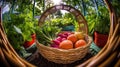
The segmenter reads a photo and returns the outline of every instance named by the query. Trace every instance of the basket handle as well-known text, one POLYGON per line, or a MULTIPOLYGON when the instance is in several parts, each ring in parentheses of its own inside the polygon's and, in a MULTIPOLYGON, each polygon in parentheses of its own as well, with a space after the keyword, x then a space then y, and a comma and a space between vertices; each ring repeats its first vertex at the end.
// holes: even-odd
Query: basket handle
POLYGON ((73 14, 75 17, 79 25, 79 27, 78 31, 82 31, 87 34, 88 34, 88 27, 87 22, 84 17, 81 13, 80 11, 69 5, 65 5, 61 4, 62 5, 56 5, 49 8, 45 11, 44 11, 39 20, 38 25, 41 26, 45 19, 48 15, 54 13, 59 10, 65 10, 73 14))

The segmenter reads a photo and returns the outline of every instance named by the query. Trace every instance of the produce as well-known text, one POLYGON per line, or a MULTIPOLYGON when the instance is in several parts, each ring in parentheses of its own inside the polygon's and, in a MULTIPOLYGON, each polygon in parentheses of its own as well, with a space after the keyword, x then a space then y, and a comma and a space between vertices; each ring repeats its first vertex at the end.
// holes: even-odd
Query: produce
POLYGON ((62 38, 66 38, 70 35, 74 33, 70 32, 66 31, 67 32, 62 32, 57 35, 60 36, 62 38))
POLYGON ((74 43, 78 40, 77 36, 74 34, 72 34, 68 36, 67 39, 68 40, 72 41, 74 43))
POLYGON ((65 40, 60 43, 59 48, 64 49, 72 49, 73 48, 73 44, 72 41, 69 40, 65 40))
POLYGON ((61 44, 60 43, 60 41, 56 39, 52 41, 54 42, 53 43, 57 45, 61 44))
POLYGON ((46 46, 51 46, 52 45, 53 47, 53 43, 55 45, 60 45, 58 44, 62 41, 61 37, 57 37, 57 35, 61 30, 62 29, 55 26, 47 25, 46 24, 41 27, 43 28, 39 28, 36 33, 37 33, 37 38, 39 42, 46 46))
POLYGON ((78 39, 84 39, 85 36, 84 35, 82 32, 75 32, 74 34, 76 35, 78 39))
POLYGON ((67 40, 67 38, 62 38, 62 41, 67 40))
POLYGON ((50 45, 52 46, 51 47, 55 48, 59 48, 59 45, 58 45, 54 43, 50 45))
POLYGON ((84 36, 82 32, 74 32, 76 33, 68 31, 64 31, 60 32, 62 30, 57 27, 54 27, 50 25, 46 26, 45 24, 42 28, 43 29, 40 29, 37 33, 39 36, 38 35, 39 39, 38 37, 39 42, 46 46, 49 46, 54 48, 67 49, 73 49, 75 47, 76 48, 84 45, 87 43, 83 40, 82 42, 77 41, 85 38, 84 37, 84 36))
POLYGON ((61 42, 63 38, 59 37, 58 37, 55 39, 61 42))
POLYGON ((53 41, 52 39, 53 44, 52 42, 51 47, 58 48, 59 48, 59 44, 63 41, 67 39, 67 38, 70 33, 68 32, 66 32, 62 33, 64 32, 58 34, 58 38, 57 36, 53 41))
POLYGON ((83 33, 79 32, 75 32, 75 33, 67 31, 63 31, 65 32, 60 32, 55 39, 52 40, 52 44, 50 44, 52 48, 53 47, 54 48, 67 49, 75 48, 83 46, 87 44, 85 40, 84 39, 85 35, 84 37, 83 33), (79 39, 78 40, 78 38, 79 38, 79 39))
POLYGON ((75 45, 75 48, 82 47, 80 46, 85 46, 87 44, 85 40, 79 40, 75 43, 74 47, 75 45))

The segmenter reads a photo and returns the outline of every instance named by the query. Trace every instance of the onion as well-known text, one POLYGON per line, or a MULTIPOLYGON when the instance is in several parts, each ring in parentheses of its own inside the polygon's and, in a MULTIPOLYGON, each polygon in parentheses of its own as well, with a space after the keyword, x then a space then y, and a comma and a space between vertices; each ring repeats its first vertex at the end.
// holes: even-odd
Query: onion
POLYGON ((51 47, 55 48, 59 48, 59 45, 57 45, 53 43, 52 45, 51 43, 51 47))
POLYGON ((62 41, 67 40, 67 38, 62 38, 62 41))
POLYGON ((62 38, 60 36, 55 39, 56 40, 57 40, 61 42, 62 40, 62 38))
POLYGON ((53 40, 53 42, 54 44, 59 45, 60 43, 60 41, 58 40, 53 40))

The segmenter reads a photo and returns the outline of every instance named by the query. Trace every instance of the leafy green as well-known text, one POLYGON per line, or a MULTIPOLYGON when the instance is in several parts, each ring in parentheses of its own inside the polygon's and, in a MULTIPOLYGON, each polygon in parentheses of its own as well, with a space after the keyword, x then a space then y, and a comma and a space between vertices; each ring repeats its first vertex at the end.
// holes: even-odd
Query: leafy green
POLYGON ((17 14, 11 14, 7 15, 9 14, 4 14, 3 17, 3 23, 5 30, 6 33, 10 42, 15 49, 19 49, 20 47, 21 46, 22 46, 25 41, 30 41, 31 39, 31 34, 34 33, 35 33, 35 28, 36 30, 35 24, 37 20, 33 20, 32 15, 32 13, 30 12, 26 13, 27 14, 23 13, 19 14, 21 13, 17 14), (9 16, 8 18, 4 18, 8 16, 9 16))
POLYGON ((38 30, 36 32, 38 41, 43 44, 47 46, 49 46, 49 44, 52 44, 52 40, 54 40, 59 32, 61 31, 61 28, 60 28, 56 26, 51 25, 47 23, 48 24, 45 24, 40 27, 38 27, 38 30))

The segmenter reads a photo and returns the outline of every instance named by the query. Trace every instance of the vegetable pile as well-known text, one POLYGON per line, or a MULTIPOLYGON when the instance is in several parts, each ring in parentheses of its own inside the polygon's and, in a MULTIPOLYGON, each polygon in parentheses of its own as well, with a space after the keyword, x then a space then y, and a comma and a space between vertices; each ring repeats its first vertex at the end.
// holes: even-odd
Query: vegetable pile
POLYGON ((54 40, 53 39, 53 44, 50 46, 53 47, 63 49, 71 49, 80 47, 86 45, 86 41, 84 40, 85 34, 84 36, 82 32, 61 32, 63 33, 59 33, 57 38, 54 40))
POLYGON ((49 26, 45 27, 47 26, 43 26, 41 30, 40 32, 39 30, 39 35, 38 33, 39 37, 38 39, 40 43, 46 46, 53 47, 53 48, 66 49, 71 49, 80 47, 86 45, 87 43, 85 40, 85 35, 81 32, 73 32, 67 31, 59 32, 62 30, 60 28, 51 26, 47 27, 49 26))

